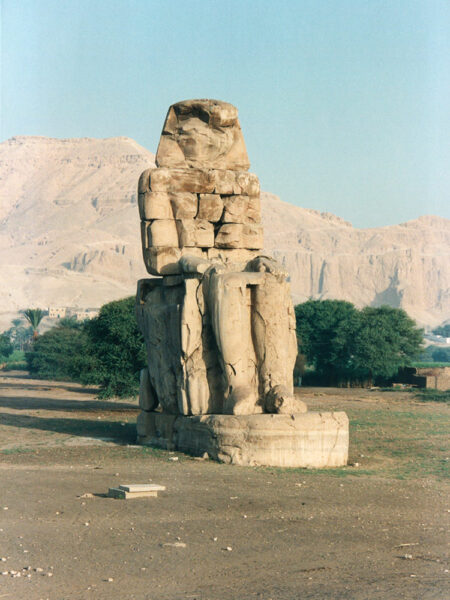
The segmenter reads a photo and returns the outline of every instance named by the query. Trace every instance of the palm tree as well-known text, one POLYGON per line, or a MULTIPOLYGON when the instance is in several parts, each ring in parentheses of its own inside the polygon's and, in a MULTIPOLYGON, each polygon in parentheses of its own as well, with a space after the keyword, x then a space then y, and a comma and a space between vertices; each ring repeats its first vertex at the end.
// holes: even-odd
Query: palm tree
POLYGON ((37 329, 40 323, 44 316, 44 311, 40 309, 28 309, 22 312, 29 323, 33 331, 33 337, 34 341, 38 336, 38 332, 37 329))

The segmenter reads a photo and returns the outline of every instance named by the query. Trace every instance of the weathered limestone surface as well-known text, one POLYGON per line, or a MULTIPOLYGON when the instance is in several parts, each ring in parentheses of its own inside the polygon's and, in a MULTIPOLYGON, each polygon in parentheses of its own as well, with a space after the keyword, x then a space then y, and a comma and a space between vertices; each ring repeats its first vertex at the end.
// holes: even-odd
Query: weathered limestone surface
POLYGON ((177 103, 170 107, 164 125, 156 157, 156 164, 161 167, 196 167, 207 168, 248 169, 249 163, 244 141, 238 118, 238 110, 230 104, 213 100, 189 100, 177 103))
POLYGON ((190 247, 209 248, 214 246, 214 226, 207 220, 198 218, 196 219, 184 219, 176 221, 177 231, 178 229, 179 245, 182 247, 190 247))
POLYGON ((349 432, 347 414, 340 412, 308 413, 291 415, 281 415, 263 414, 243 416, 219 415, 209 415, 188 417, 167 415, 153 412, 147 414, 145 427, 140 427, 139 443, 146 445, 154 445, 172 450, 180 450, 195 456, 201 456, 206 452, 211 458, 222 462, 246 466, 268 465, 282 467, 301 467, 320 468, 344 466, 348 461, 349 432))
POLYGON ((221 218, 223 213, 224 207, 224 202, 222 198, 219 194, 199 194, 199 205, 197 218, 201 219, 205 219, 212 222, 218 222, 221 218))
POLYGON ((231 195, 229 196, 224 196, 224 212, 222 220, 223 223, 260 223, 261 217, 261 213, 260 196, 231 195))
POLYGON ((225 223, 220 228, 216 237, 216 247, 223 248, 235 248, 258 249, 263 249, 263 240, 262 227, 258 225, 235 223, 225 223))
POLYGON ((139 179, 138 194, 144 262, 149 273, 158 277, 139 281, 136 302, 136 316, 146 344, 148 366, 141 373, 138 437, 142 443, 159 443, 193 453, 207 452, 216 459, 239 464, 266 464, 284 466, 333 466, 346 463, 348 444, 348 422, 342 414, 309 414, 305 404, 293 395, 293 371, 297 354, 295 319, 287 273, 274 259, 258 254, 263 247, 258 177, 247 172, 249 164, 235 107, 218 101, 196 100, 177 103, 169 109, 157 154, 157 168, 146 170, 139 179))

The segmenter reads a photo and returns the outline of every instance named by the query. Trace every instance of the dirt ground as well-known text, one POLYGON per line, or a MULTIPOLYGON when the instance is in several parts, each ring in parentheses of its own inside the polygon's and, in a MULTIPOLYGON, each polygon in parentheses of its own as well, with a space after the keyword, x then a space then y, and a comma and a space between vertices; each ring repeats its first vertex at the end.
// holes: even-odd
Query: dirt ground
POLYGON ((318 470, 235 467, 134 445, 136 402, 95 400, 95 390, 84 390, 77 385, 33 380, 23 373, 0 373, 0 599, 13 600, 123 599, 150 600, 196 599, 200 600, 391 599, 450 599, 448 555, 450 507, 448 476, 450 408, 445 404, 420 402, 410 393, 303 388, 299 392, 312 410, 346 410, 351 420, 350 466, 340 469, 318 470), (108 488, 117 484, 155 482, 167 487, 158 497, 122 501, 105 497, 108 488))

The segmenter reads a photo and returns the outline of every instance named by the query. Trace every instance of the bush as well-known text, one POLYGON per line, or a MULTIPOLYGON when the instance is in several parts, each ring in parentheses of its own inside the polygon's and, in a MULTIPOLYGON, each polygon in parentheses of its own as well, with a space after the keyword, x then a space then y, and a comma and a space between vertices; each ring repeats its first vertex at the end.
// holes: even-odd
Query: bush
POLYGON ((139 389, 139 373, 146 363, 146 355, 143 337, 138 330, 134 312, 134 297, 108 303, 102 307, 97 317, 85 323, 84 329, 87 339, 85 354, 78 357, 74 366, 78 379, 84 384, 95 384, 100 386, 100 397, 107 398, 113 396, 125 397, 136 395, 139 389))
POLYGON ((408 366, 414 358, 418 357, 422 349, 423 335, 423 330, 418 328, 413 320, 401 309, 393 308, 389 306, 383 306, 378 308, 366 307, 360 311, 359 326, 356 333, 354 358, 354 369, 371 381, 374 377, 386 380, 397 374, 400 367, 408 366))
POLYGON ((96 385, 100 387, 99 397, 106 398, 114 396, 125 397, 136 395, 139 389, 139 372, 146 364, 146 356, 143 338, 137 328, 134 310, 134 297, 105 304, 96 318, 80 323, 72 319, 62 319, 57 326, 36 339, 32 351, 26 354, 29 371, 35 377, 48 379, 77 381, 85 385, 96 385))
POLYGON ((397 373, 399 368, 410 364, 412 359, 418 355, 422 349, 423 331, 417 328, 415 323, 403 310, 384 306, 377 308, 367 307, 359 311, 349 302, 330 300, 310 300, 295 307, 300 352, 306 354, 308 363, 314 367, 313 377, 316 383, 340 385, 371 384, 375 378, 379 381, 386 381, 397 373))
POLYGON ((344 379, 352 372, 353 343, 358 325, 358 311, 351 303, 337 300, 310 300, 295 307, 299 351, 306 355, 307 362, 314 367, 315 372, 314 377, 325 383, 332 384, 344 379))
POLYGON ((4 363, 13 352, 13 347, 10 341, 11 340, 7 332, 0 334, 0 363, 4 363))
POLYGON ((432 354, 432 358, 434 362, 439 362, 446 363, 450 362, 450 348, 442 348, 438 347, 433 350, 432 354))
POLYGON ((85 351, 87 340, 86 335, 80 326, 76 326, 62 321, 55 327, 38 337, 34 342, 32 351, 26 352, 26 360, 30 374, 38 378, 60 380, 70 380, 77 379, 75 364, 78 356, 83 356, 85 351))

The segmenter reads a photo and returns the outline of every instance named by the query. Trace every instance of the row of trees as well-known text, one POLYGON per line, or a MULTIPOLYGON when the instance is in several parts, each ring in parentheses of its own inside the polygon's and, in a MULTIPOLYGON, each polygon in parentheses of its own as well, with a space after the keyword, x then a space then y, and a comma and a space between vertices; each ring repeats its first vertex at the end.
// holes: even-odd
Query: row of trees
POLYGON ((71 318, 61 319, 58 325, 35 339, 32 350, 26 353, 28 368, 32 376, 49 379, 71 380, 87 385, 100 385, 99 396, 105 398, 113 396, 126 397, 138 393, 140 369, 145 365, 145 352, 143 338, 137 328, 134 312, 134 296, 126 299, 109 303, 103 306, 96 318, 81 323, 71 318))
POLYGON ((450 323, 449 323, 439 326, 432 330, 435 335, 439 335, 443 337, 450 337, 450 323))
POLYGON ((316 378, 326 385, 336 385, 353 382, 370 383, 376 379, 388 379, 396 375, 400 367, 409 365, 422 352, 423 332, 403 310, 385 306, 377 308, 369 307, 359 310, 349 302, 334 300, 310 300, 295 307, 299 352, 305 356, 306 363, 314 367, 316 378))
MULTIPOLYGON (((422 350, 423 331, 416 326, 403 310, 388 307, 356 309, 352 303, 336 300, 310 300, 295 307, 299 351, 308 365, 313 367, 316 378, 321 384, 336 385, 353 382, 368 383, 378 378, 387 379, 395 375, 400 367, 408 365, 422 350)), ((86 385, 99 385, 101 397, 128 396, 138 393, 139 371, 145 364, 145 351, 143 338, 137 328, 134 312, 134 297, 105 304, 96 318, 80 323, 73 319, 62 319, 56 327, 35 338, 31 350, 26 355, 29 370, 33 376, 51 379, 73 380, 86 385)))
POLYGON ((0 363, 5 362, 11 355, 16 350, 20 352, 30 348, 33 339, 37 339, 37 329, 45 313, 40 309, 28 309, 22 313, 24 318, 17 318, 12 321, 12 326, 6 331, 0 334, 0 363), (26 327, 25 323, 29 324, 26 327))

